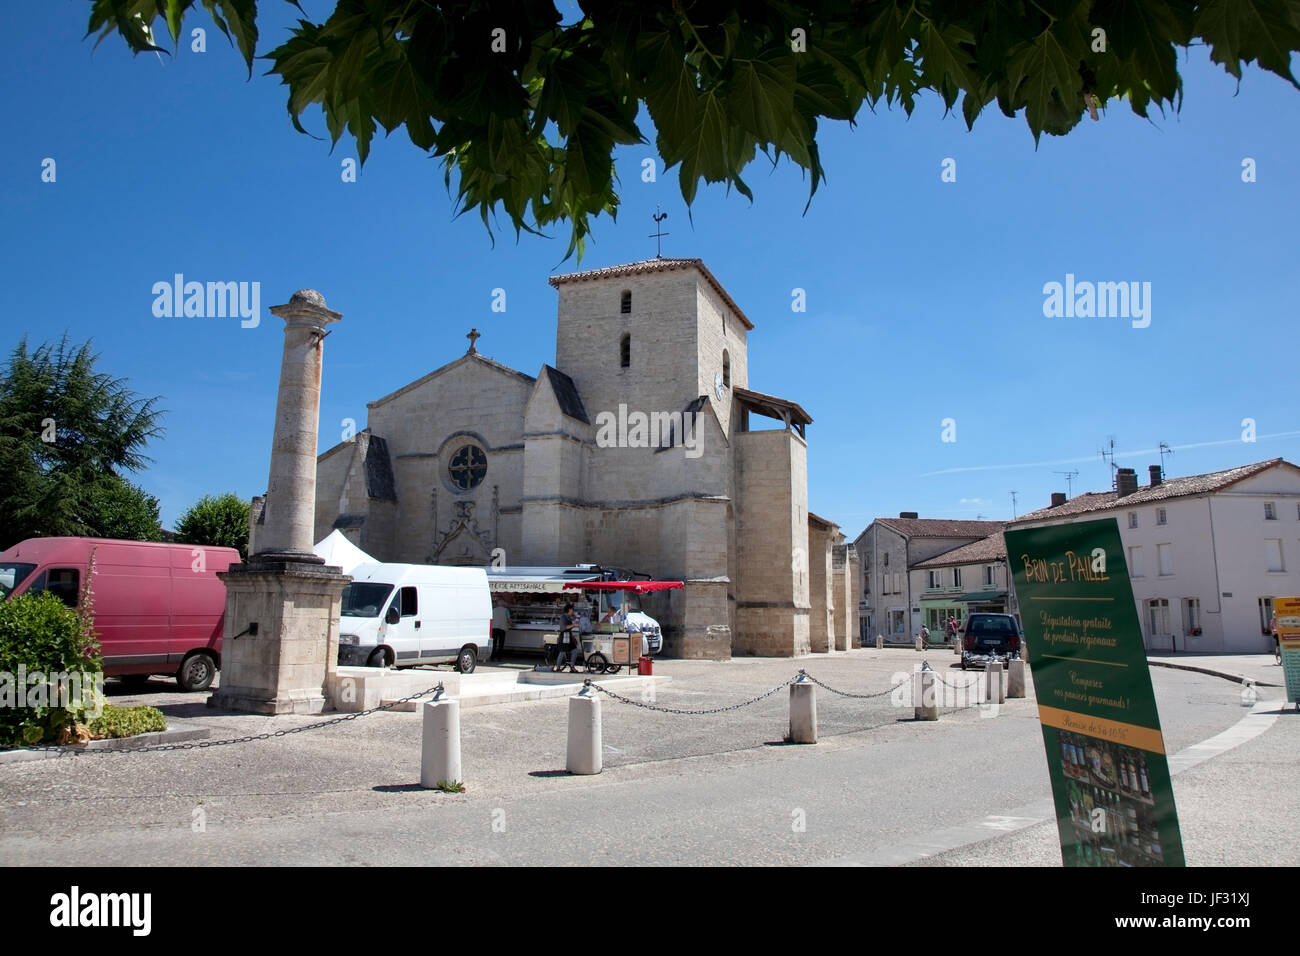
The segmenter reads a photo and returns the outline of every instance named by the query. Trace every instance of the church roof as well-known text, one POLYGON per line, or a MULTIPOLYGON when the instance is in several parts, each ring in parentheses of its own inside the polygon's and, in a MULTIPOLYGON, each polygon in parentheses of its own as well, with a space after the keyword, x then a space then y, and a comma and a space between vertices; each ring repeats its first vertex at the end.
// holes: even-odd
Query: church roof
POLYGON ((543 365, 561 411, 566 415, 586 424, 590 423, 585 407, 574 383, 568 375, 548 365, 543 365))
POLYGON ((378 399, 367 403, 367 408, 374 408, 390 401, 424 384, 437 376, 462 363, 473 361, 486 365, 496 370, 514 377, 529 385, 534 384, 536 380, 532 377, 486 357, 475 351, 470 351, 420 378, 378 399))
POLYGON ((739 387, 734 387, 733 396, 743 405, 766 416, 780 420, 784 418, 783 412, 789 415, 792 423, 804 425, 812 423, 812 417, 796 403, 789 400, 739 387))
POLYGON ((614 278, 694 268, 704 277, 724 302, 736 315, 749 331, 755 327, 700 258, 658 258, 551 277, 548 281, 554 288, 566 283, 614 278))

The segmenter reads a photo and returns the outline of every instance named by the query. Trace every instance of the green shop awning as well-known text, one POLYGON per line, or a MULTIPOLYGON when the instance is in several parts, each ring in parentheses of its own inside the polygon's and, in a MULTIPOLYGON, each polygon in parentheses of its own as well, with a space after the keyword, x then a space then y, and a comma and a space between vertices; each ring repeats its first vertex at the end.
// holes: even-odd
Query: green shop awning
POLYGON ((1007 590, 988 590, 990 591, 968 592, 960 596, 960 601, 966 603, 983 603, 997 601, 1005 601, 1007 594, 1007 590))

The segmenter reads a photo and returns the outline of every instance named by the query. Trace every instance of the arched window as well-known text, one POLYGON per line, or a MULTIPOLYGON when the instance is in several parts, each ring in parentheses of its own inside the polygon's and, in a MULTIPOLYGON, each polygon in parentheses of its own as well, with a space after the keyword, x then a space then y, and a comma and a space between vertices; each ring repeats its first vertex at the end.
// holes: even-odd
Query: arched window
POLYGON ((620 367, 625 368, 630 368, 630 334, 624 334, 620 341, 620 367))
POLYGON ((730 377, 730 361, 728 352, 724 349, 722 367, 722 377, 723 385, 727 387, 731 386, 730 377))
POLYGON ((628 290, 624 290, 621 295, 621 314, 631 314, 631 309, 632 293, 628 290))

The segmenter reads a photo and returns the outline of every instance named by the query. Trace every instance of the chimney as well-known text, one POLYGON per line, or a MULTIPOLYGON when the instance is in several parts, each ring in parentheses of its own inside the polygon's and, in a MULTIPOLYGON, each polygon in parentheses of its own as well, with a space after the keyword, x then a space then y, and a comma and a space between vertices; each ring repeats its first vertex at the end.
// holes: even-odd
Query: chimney
POLYGON ((1065 493, 1057 492, 1051 493, 1051 503, 1050 507, 1054 508, 1062 505, 1066 503, 1067 497, 1065 493))
POLYGON ((1158 487, 1162 482, 1162 466, 1158 465, 1149 465, 1150 487, 1158 487))
POLYGON ((899 517, 901 519, 919 519, 919 512, 900 512, 899 517))
POLYGON ((1134 493, 1138 490, 1136 474, 1135 469, 1129 468, 1118 468, 1116 475, 1116 486, 1117 496, 1121 498, 1134 493))

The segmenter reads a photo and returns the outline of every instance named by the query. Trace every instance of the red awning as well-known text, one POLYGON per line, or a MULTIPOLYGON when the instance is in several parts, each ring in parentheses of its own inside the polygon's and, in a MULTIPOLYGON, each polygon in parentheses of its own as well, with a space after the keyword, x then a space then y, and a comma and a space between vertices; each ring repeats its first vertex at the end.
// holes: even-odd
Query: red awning
POLYGON ((564 584, 564 589, 570 589, 590 591, 607 591, 630 590, 640 594, 658 591, 684 588, 684 583, 680 581, 604 581, 602 582, 569 582, 564 584))

